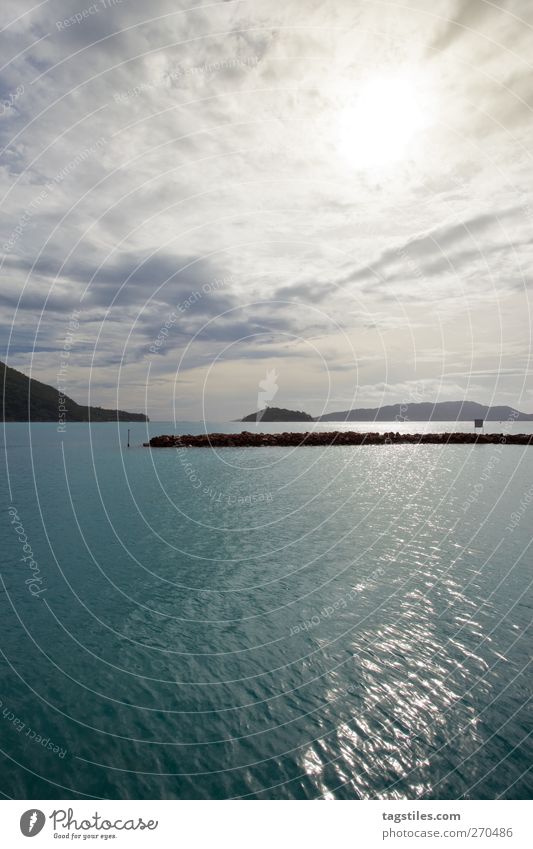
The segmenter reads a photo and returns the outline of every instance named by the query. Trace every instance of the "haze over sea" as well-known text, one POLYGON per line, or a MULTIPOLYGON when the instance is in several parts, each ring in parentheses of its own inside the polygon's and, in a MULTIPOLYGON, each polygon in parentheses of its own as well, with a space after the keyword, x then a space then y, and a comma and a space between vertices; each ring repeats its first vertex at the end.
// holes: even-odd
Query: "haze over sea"
MULTIPOLYGON (((1 641, 0 723, 3 757, 1 792, 14 798, 172 798, 375 799, 530 798, 533 791, 529 659, 526 639, 532 611, 531 577, 532 447, 447 445, 305 448, 147 450, 140 445, 154 434, 232 430, 307 430, 307 424, 154 423, 130 425, 132 448, 125 449, 128 424, 69 424, 61 435, 54 424, 5 424, 4 432, 9 485, 4 493, 1 641), (31 548, 34 566, 29 568, 21 537, 31 548)), ((396 423, 338 425, 361 430, 470 430, 473 425, 396 423)), ((490 423, 490 431, 532 432, 531 423, 490 423)))

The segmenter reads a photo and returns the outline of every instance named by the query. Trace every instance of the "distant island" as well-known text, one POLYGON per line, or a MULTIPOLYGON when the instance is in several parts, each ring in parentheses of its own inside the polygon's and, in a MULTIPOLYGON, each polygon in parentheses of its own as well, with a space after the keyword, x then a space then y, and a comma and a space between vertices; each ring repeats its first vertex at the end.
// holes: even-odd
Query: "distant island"
POLYGON ((363 408, 325 414, 314 418, 305 412, 267 406, 265 410, 253 413, 239 420, 243 422, 264 421, 262 422, 317 421, 404 422, 422 422, 437 421, 441 422, 468 421, 472 422, 476 419, 487 421, 533 421, 533 414, 524 413, 508 406, 489 406, 469 401, 456 401, 433 403, 429 402, 415 403, 403 403, 374 408, 363 408))
POLYGON ((27 421, 42 422, 73 422, 150 421, 144 414, 79 405, 69 397, 62 394, 55 388, 31 378, 0 361, 0 390, 3 396, 2 411, 2 421, 7 422, 27 421))
POLYGON ((239 421, 246 422, 254 422, 258 421, 265 422, 295 422, 299 421, 310 422, 314 421, 313 417, 306 413, 301 411, 293 411, 284 408, 272 407, 267 406, 264 410, 256 412, 244 417, 239 421))
POLYGON ((439 421, 443 422, 483 420, 488 421, 533 421, 533 414, 526 414, 508 406, 489 406, 469 401, 454 401, 434 403, 429 402, 415 403, 403 403, 374 408, 364 408, 326 414, 317 417, 316 421, 357 421, 394 422, 439 421))

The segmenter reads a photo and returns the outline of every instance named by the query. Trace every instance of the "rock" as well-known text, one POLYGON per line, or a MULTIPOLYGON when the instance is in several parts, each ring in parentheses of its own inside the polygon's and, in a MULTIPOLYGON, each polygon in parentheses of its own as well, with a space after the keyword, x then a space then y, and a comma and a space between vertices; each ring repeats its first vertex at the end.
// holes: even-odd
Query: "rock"
POLYGON ((464 444, 533 445, 533 434, 521 434, 505 435, 500 433, 492 434, 460 433, 437 433, 413 434, 343 431, 322 432, 318 431, 306 432, 285 432, 276 434, 243 432, 239 433, 218 433, 194 435, 164 435, 153 437, 149 443, 144 443, 145 447, 157 448, 162 447, 189 448, 212 447, 279 447, 352 446, 386 445, 395 444, 464 444))

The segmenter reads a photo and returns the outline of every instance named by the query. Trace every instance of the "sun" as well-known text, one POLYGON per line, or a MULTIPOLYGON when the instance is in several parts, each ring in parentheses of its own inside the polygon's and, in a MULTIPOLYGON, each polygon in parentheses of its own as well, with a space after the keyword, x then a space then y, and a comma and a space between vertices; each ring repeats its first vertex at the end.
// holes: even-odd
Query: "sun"
POLYGON ((420 93, 411 79, 396 76, 375 78, 363 84, 356 94, 340 113, 338 125, 338 148, 341 155, 352 167, 361 169, 376 168, 393 164, 408 155, 410 146, 418 133, 427 123, 427 111, 424 107, 420 93))

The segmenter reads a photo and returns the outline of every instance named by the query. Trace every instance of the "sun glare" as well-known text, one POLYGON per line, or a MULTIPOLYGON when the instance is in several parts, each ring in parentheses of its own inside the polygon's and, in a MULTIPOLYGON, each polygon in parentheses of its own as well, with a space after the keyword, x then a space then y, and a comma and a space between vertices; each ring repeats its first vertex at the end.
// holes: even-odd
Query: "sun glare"
POLYGON ((353 168, 374 168, 391 164, 405 157, 418 131, 424 127, 427 116, 416 88, 410 80, 397 77, 377 78, 364 84, 353 99, 343 110, 340 116, 338 131, 338 147, 341 154, 353 168))

